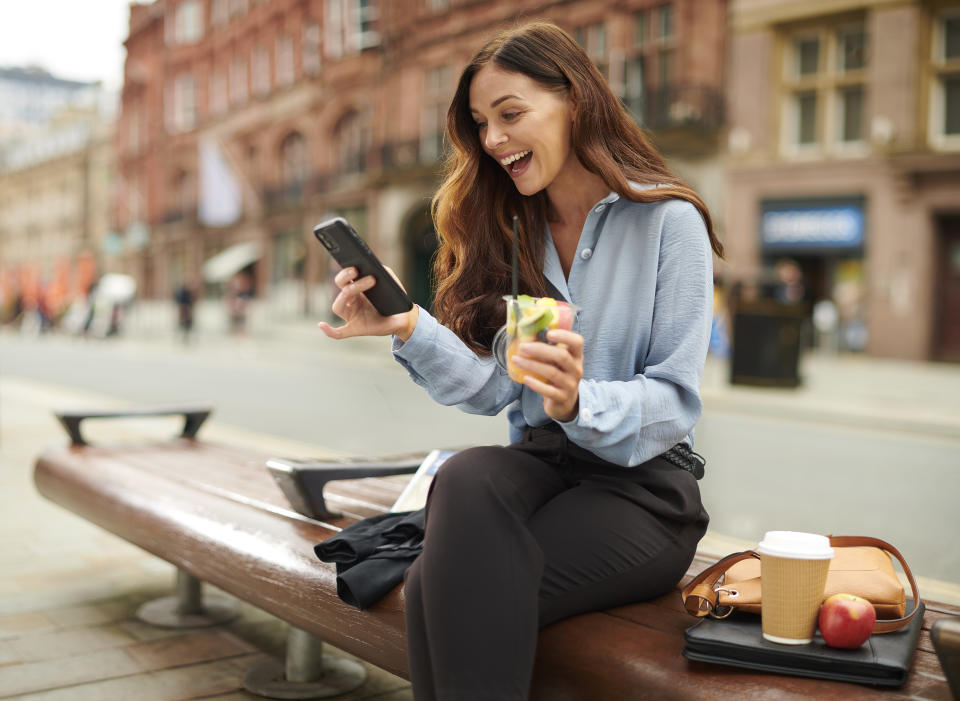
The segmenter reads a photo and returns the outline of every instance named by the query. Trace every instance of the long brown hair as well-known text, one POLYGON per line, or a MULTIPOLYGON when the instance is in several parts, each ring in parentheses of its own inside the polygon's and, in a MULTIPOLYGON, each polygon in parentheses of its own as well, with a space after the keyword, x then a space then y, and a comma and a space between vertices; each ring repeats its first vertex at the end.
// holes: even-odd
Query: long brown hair
POLYGON ((611 190, 633 202, 651 202, 677 198, 693 203, 703 216, 712 248, 722 258, 724 248, 715 235, 708 209, 700 197, 669 170, 663 161, 575 39, 554 24, 539 21, 500 33, 478 52, 462 73, 447 118, 447 136, 452 147, 445 163, 445 179, 432 201, 432 212, 440 244, 434 263, 434 279, 438 282, 434 303, 435 315, 477 353, 488 354, 493 335, 505 319, 502 296, 511 292, 512 216, 518 216, 520 237, 519 266, 520 292, 545 295, 543 272, 545 222, 550 211, 545 189, 531 196, 522 196, 498 164, 483 151, 469 103, 470 84, 478 71, 492 61, 500 69, 528 76, 546 89, 568 94, 576 106, 571 136, 574 153, 587 170, 601 177, 611 190), (660 186, 637 191, 630 182, 660 186))

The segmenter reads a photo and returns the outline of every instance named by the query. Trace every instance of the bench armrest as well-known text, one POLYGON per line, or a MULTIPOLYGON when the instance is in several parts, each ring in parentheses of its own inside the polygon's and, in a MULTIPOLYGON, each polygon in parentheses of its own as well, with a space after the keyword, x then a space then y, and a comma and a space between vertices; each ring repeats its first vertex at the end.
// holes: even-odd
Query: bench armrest
POLYGON ((81 433, 80 426, 81 422, 87 419, 144 417, 159 416, 170 416, 183 415, 185 420, 181 437, 191 439, 195 437, 199 429, 212 411, 211 407, 201 406, 183 407, 172 407, 143 407, 114 411, 79 411, 55 412, 56 416, 70 437, 73 446, 79 446, 87 444, 81 433))
POLYGON ((342 515, 327 508, 322 490, 329 481, 346 480, 415 473, 428 454, 414 454, 374 460, 361 458, 335 459, 327 461, 306 461, 274 458, 267 461, 266 466, 283 493, 296 511, 311 518, 320 519, 335 519, 342 515))

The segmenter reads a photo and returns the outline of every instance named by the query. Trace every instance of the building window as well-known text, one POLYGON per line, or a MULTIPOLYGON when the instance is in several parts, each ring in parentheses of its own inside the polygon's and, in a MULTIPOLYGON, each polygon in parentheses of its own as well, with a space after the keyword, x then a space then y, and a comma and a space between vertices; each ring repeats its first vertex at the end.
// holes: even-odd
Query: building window
POLYGON ((320 30, 319 25, 315 22, 310 21, 306 23, 303 29, 302 42, 302 69, 305 75, 315 75, 319 72, 321 67, 320 44, 320 30))
POLYGON ((818 36, 811 37, 802 37, 797 39, 794 43, 794 47, 796 63, 796 75, 799 77, 814 76, 819 72, 820 62, 820 41, 818 36))
POLYGON ((863 25, 851 28, 839 30, 837 41, 837 54, 838 72, 843 73, 860 70, 866 67, 866 34, 863 25))
POLYGON ((636 12, 633 16, 633 40, 624 57, 623 80, 623 101, 638 123, 646 126, 665 125, 672 119, 672 104, 677 98, 675 80, 676 64, 676 35, 673 4, 667 4, 636 12))
POLYGON ((166 92, 167 103, 165 111, 167 131, 173 133, 192 129, 196 122, 195 97, 196 93, 193 74, 188 73, 178 75, 171 84, 168 84, 166 92))
POLYGON ((338 144, 339 152, 339 159, 338 168, 341 175, 349 175, 363 173, 366 169, 366 155, 370 142, 370 131, 366 112, 351 111, 338 122, 335 129, 334 142, 338 144))
POLYGON ((789 155, 832 153, 843 155, 863 155, 865 138, 867 67, 869 62, 868 37, 863 23, 827 26, 787 37, 784 77, 785 98, 782 116, 783 152, 789 155))
POLYGON ((283 139, 281 146, 281 157, 282 179, 285 187, 302 185, 308 175, 309 166, 306 139, 298 132, 292 132, 283 139))
POLYGON ((243 58, 237 57, 233 61, 230 68, 229 85, 230 105, 237 105, 245 103, 248 98, 248 85, 247 66, 246 62, 243 58))
POLYGON ((643 55, 636 55, 626 59, 624 75, 624 102, 629 111, 633 114, 634 118, 638 123, 642 123, 643 110, 646 80, 645 75, 645 60, 643 55))
POLYGON ((420 148, 420 157, 422 161, 427 162, 437 160, 442 154, 447 109, 453 92, 453 77, 451 67, 445 65, 429 69, 425 75, 424 105, 421 115, 420 148))
POLYGON ((230 18, 229 12, 230 6, 230 0, 213 0, 211 8, 211 24, 215 27, 219 27, 226 24, 230 18))
POLYGON ((380 45, 379 24, 379 9, 376 0, 325 0, 324 9, 325 54, 328 58, 335 59, 351 54, 380 45))
POLYGON ((634 14, 634 47, 642 47, 647 43, 648 39, 647 35, 648 29, 647 12, 641 11, 634 14))
POLYGON ((173 20, 172 24, 168 22, 165 29, 165 37, 167 45, 195 43, 203 37, 203 18, 204 4, 199 0, 185 0, 174 8, 173 20))
POLYGON ((219 116, 227 112, 228 108, 228 83, 225 70, 221 68, 215 68, 210 75, 210 111, 212 115, 219 116))
POLYGON ((358 34, 357 41, 357 45, 360 50, 377 46, 381 43, 380 42, 378 27, 379 12, 376 0, 356 0, 356 10, 357 16, 356 23, 357 25, 356 30, 358 34))
POLYGON ((279 35, 276 41, 276 68, 277 84, 284 86, 288 86, 294 82, 294 51, 293 40, 290 35, 279 35))
POLYGON ((230 0, 230 5, 229 14, 231 19, 234 17, 242 15, 247 13, 249 8, 249 0, 230 0))
POLYGON ((954 10, 937 15, 934 23, 933 50, 931 70, 932 79, 930 89, 930 142, 935 148, 955 150, 960 149, 960 12, 954 10))
POLYGON ((605 77, 609 77, 609 66, 606 29, 605 24, 601 22, 576 29, 574 33, 576 39, 596 66, 605 77))
POLYGON ((795 95, 797 120, 796 142, 801 145, 811 145, 816 143, 817 130, 816 126, 817 106, 817 92, 802 92, 795 95))
POLYGON ((252 89, 255 96, 261 97, 269 93, 271 88, 270 75, 270 68, 269 53, 264 46, 259 46, 254 49, 252 56, 252 64, 251 68, 252 76, 252 89))
POLYGON ((840 140, 845 143, 862 141, 864 133, 864 123, 863 119, 864 107, 864 89, 862 85, 840 88, 839 93, 838 106, 840 110, 838 121, 840 128, 840 140))
POLYGON ((673 37, 673 9, 672 5, 665 5, 657 9, 657 20, 658 38, 662 41, 669 39, 673 37))

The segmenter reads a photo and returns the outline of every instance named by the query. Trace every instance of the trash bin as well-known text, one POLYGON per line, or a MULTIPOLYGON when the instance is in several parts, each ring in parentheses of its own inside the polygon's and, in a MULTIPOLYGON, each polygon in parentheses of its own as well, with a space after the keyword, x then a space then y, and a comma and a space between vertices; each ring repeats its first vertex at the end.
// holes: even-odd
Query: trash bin
POLYGON ((738 384, 783 387, 795 387, 800 384, 799 362, 803 324, 808 315, 806 304, 788 304, 772 300, 759 300, 739 303, 734 315, 734 325, 730 369, 730 380, 732 384, 738 384))

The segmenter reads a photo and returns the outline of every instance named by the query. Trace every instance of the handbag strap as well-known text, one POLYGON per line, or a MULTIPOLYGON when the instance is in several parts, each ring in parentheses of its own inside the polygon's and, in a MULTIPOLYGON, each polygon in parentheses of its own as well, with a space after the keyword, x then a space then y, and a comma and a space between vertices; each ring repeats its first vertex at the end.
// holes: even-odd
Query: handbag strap
POLYGON ((910 611, 904 617, 895 619, 877 619, 873 628, 873 633, 885 633, 892 632, 902 629, 910 623, 919 609, 921 601, 917 584, 910 568, 900 552, 893 546, 885 541, 876 538, 860 536, 830 536, 830 544, 834 547, 875 547, 883 550, 894 556, 900 564, 911 586, 913 605, 910 611))
MULTIPOLYGON (((684 607, 687 612, 696 617, 706 616, 717 608, 718 595, 716 587, 728 569, 736 563, 746 559, 760 557, 756 551, 750 550, 728 555, 699 574, 684 587, 681 592, 684 607)), ((876 620, 873 633, 884 633, 896 631, 908 625, 915 615, 919 607, 920 599, 917 585, 912 572, 900 552, 887 542, 875 538, 859 536, 830 536, 830 544, 834 547, 875 547, 883 550, 894 556, 899 561, 912 588, 913 606, 910 612, 902 618, 876 620)))

